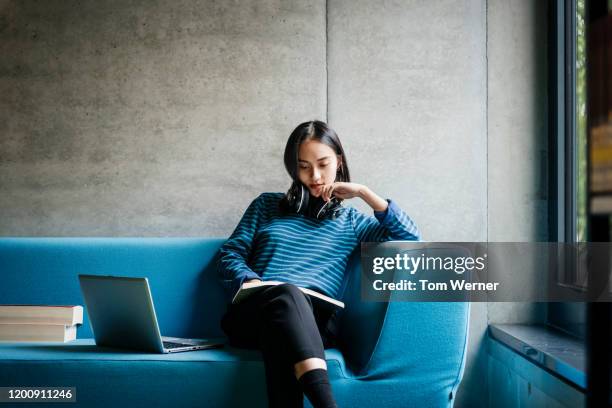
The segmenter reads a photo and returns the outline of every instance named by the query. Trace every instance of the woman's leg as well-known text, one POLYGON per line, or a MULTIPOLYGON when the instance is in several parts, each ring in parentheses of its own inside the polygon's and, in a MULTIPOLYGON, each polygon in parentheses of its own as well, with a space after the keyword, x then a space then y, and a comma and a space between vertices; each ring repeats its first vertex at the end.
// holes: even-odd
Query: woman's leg
POLYGON ((303 408, 304 395, 301 387, 294 374, 292 365, 279 350, 283 346, 276 341, 272 341, 264 334, 260 340, 260 348, 263 357, 266 375, 266 383, 269 407, 274 408, 303 408))
POLYGON ((323 344, 314 315, 310 299, 296 286, 288 284, 271 287, 268 292, 268 301, 263 305, 261 313, 261 326, 263 334, 269 343, 280 342, 280 351, 286 356, 287 360, 294 364, 313 357, 321 359, 325 358, 323 344))
POLYGON ((335 406, 325 368, 312 370, 307 361, 314 359, 324 362, 323 342, 317 324, 310 299, 294 285, 286 284, 263 289, 249 298, 243 304, 231 306, 229 311, 222 321, 222 326, 230 338, 231 344, 240 347, 254 343, 255 337, 264 358, 270 404, 276 404, 288 407, 299 399, 303 398, 295 375, 296 365, 300 368, 300 384, 315 407, 324 406, 335 406), (303 376, 310 371, 308 377, 303 376))
POLYGON ((305 360, 298 362, 294 364, 294 373, 295 377, 299 380, 302 375, 307 372, 311 370, 318 369, 322 369, 327 370, 326 361, 322 359, 318 358, 310 358, 305 360))
POLYGON ((300 385, 293 372, 293 365, 287 358, 285 351, 286 346, 281 336, 271 336, 269 327, 263 317, 262 309, 273 299, 277 297, 280 292, 271 288, 264 289, 252 295, 242 303, 235 305, 231 305, 221 321, 221 326, 230 339, 230 345, 238 347, 259 349, 262 353, 265 368, 267 393, 270 407, 297 408, 302 408, 304 396, 300 385))
MULTIPOLYGON (((263 313, 264 335, 269 337, 267 343, 272 345, 273 339, 279 339, 286 345, 276 348, 277 352, 282 350, 288 360, 292 363, 295 377, 298 378, 302 389, 315 408, 324 407, 336 407, 327 373, 324 351, 324 346, 319 326, 325 326, 320 317, 317 321, 310 298, 293 285, 286 284, 277 286, 273 297, 264 307, 263 313)), ((322 313, 316 313, 318 317, 322 313)))
MULTIPOLYGON (((313 310, 320 334, 322 338, 325 349, 336 346, 337 326, 337 310, 332 311, 327 309, 319 309, 315 308, 313 310)), ((295 376, 299 379, 305 372, 316 369, 327 369, 327 365, 325 359, 314 358, 310 358, 295 364, 294 368, 295 376)))

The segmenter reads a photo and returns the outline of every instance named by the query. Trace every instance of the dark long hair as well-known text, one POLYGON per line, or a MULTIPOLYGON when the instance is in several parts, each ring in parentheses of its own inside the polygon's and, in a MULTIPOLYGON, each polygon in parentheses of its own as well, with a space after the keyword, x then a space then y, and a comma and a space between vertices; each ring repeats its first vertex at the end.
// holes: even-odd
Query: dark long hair
MULTIPOLYGON (((290 190, 300 183, 298 175, 298 162, 299 150, 302 143, 309 140, 314 140, 325 144, 332 148, 336 154, 340 156, 340 165, 337 172, 335 181, 346 182, 350 182, 350 175, 346 157, 344 150, 336 132, 324 122, 316 120, 302 123, 297 126, 290 135, 285 148, 284 157, 284 163, 287 171, 292 179, 292 184, 290 190)), ((281 209, 286 210, 289 208, 288 198, 286 194, 280 203, 281 209)))

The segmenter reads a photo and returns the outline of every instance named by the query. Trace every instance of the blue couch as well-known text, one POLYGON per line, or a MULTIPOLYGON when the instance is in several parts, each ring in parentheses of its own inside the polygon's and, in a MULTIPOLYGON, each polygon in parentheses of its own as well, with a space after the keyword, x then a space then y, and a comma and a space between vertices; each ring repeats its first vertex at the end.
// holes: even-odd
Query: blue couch
MULTIPOLYGON (((162 334, 168 336, 193 337, 223 336, 218 323, 225 309, 225 296, 216 278, 215 257, 223 239, 179 238, 0 238, 0 304, 84 304, 77 279, 79 273, 148 277, 162 334)), ((259 351, 233 348, 229 346, 219 349, 165 355, 149 354, 95 347, 87 317, 79 329, 77 341, 65 344, 22 344, 0 343, 0 386, 76 386, 77 406, 90 407, 133 406, 265 407, 267 403, 263 364, 259 351)), ((349 263, 343 297, 346 307, 340 322, 339 348, 325 350, 333 390, 340 407, 451 407, 462 375, 465 362, 469 307, 468 303, 364 302, 360 300, 359 256, 356 252, 349 263)))

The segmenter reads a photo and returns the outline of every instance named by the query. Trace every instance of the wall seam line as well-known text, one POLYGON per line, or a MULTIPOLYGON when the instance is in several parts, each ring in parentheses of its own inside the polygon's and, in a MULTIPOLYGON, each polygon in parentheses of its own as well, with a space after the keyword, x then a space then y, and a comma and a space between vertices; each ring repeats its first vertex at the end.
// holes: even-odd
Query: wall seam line
POLYGON ((328 22, 329 18, 328 13, 328 6, 329 0, 325 0, 325 66, 326 84, 325 107, 325 122, 329 124, 329 65, 328 67, 329 59, 329 26, 328 22))
MULTIPOLYGON (((485 4, 485 89, 485 124, 486 164, 486 241, 489 241, 490 218, 489 215, 489 134, 489 60, 488 51, 489 53, 488 40, 489 35, 488 26, 489 0, 484 0, 485 4)), ((485 360, 484 368, 485 374, 485 389, 486 391, 485 400, 488 405, 490 400, 489 375, 489 362, 485 360)), ((490 313, 489 304, 487 301, 486 306, 486 316, 485 343, 487 340, 488 327, 490 320, 490 313)))
MULTIPOLYGON (((489 117, 488 113, 489 105, 489 80, 488 39, 489 32, 488 31, 488 6, 489 0, 485 0, 485 125, 486 147, 486 226, 486 241, 489 242, 489 165, 489 123, 488 121, 489 117)), ((486 323, 488 327, 490 321, 489 310, 489 306, 487 301, 486 310, 486 323)), ((487 394, 488 392, 488 362, 487 364, 487 394)), ((490 395, 486 395, 487 402, 490 395)))
POLYGON ((489 124, 488 120, 489 118, 488 114, 489 104, 489 89, 488 85, 489 75, 488 46, 488 0, 485 0, 485 113, 485 125, 486 147, 486 223, 486 241, 489 242, 489 168, 489 124))

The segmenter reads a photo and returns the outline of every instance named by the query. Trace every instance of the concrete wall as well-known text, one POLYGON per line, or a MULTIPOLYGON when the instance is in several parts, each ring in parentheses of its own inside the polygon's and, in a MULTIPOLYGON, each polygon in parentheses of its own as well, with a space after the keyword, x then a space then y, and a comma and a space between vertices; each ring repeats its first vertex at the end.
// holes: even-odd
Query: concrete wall
MULTIPOLYGON (((487 241, 486 37, 486 10, 484 1, 387 2, 353 1, 329 1, 328 18, 329 120, 343 138, 355 181, 367 184, 384 196, 393 197, 418 223, 427 241, 487 241)), ((471 308, 470 333, 467 366, 456 407, 485 406, 487 401, 482 391, 487 379, 487 363, 484 339, 487 322, 487 308, 485 303, 473 303, 471 308)))
MULTIPOLYGON (((487 236, 489 241, 500 242, 523 242, 548 241, 548 183, 547 162, 548 158, 547 137, 547 13, 546 2, 527 0, 487 0, 487 120, 487 236)), ((503 302, 505 303, 488 303, 486 321, 490 323, 544 323, 546 310, 545 304, 503 302)), ((480 366, 474 374, 488 377, 487 385, 490 401, 499 401, 505 397, 502 388, 505 383, 500 381, 498 366, 492 356, 486 355, 487 369, 480 366)), ((466 406, 473 406, 475 395, 466 396, 466 406)), ((478 362, 485 361, 482 348, 478 354, 478 362)), ((511 400, 506 400, 506 406, 511 406, 511 400)), ((479 397, 478 404, 483 403, 479 397)))
POLYGON ((57 1, 1 1, 0 6, 0 235, 107 236, 178 236, 201 235, 224 236, 229 234, 245 207, 262 190, 286 190, 288 181, 280 158, 288 135, 295 125, 307 118, 326 116, 325 1, 158 1, 57 1))
MULTIPOLYGON (((489 0, 488 5, 487 24, 488 54, 488 161, 495 164, 488 168, 488 217, 487 224, 489 241, 508 242, 519 242, 548 241, 548 205, 547 160, 548 156, 547 135, 547 27, 545 23, 547 18, 546 2, 489 0)), ((488 309, 490 322, 503 323, 544 322, 546 308, 541 304, 517 303, 490 303, 488 309)))
POLYGON ((328 21, 329 121, 342 136, 345 147, 350 153, 351 170, 355 180, 369 185, 383 195, 393 197, 417 220, 426 240, 477 241, 486 240, 486 173, 486 118, 485 103, 486 65, 484 1, 465 2, 452 0, 430 2, 379 2, 346 0, 329 2, 328 21), (434 15, 434 22, 421 24, 434 15))
MULTIPOLYGON (((544 6, 542 2, 485 0, 401 1, 188 1, 79 2, 65 1, 0 1, 0 236, 228 236, 251 199, 262 191, 284 191, 289 183, 281 161, 285 142, 296 123, 313 118, 327 119, 340 135, 347 152, 353 178, 386 197, 392 197, 416 220, 428 241, 527 241, 545 238, 546 201, 542 162, 545 152, 544 6)), ((456 407, 487 406, 487 355, 483 341, 488 322, 525 321, 541 319, 541 310, 530 305, 474 304, 472 308, 468 362, 456 407)))
MULTIPOLYGON (((488 183, 489 189, 488 235, 490 241, 523 242, 548 240, 548 222, 547 207, 548 203, 547 164, 548 153, 547 140, 547 49, 546 2, 534 2, 526 0, 519 2, 489 1, 488 50, 489 59, 488 82, 488 123, 489 161, 497 164, 489 167, 488 183), (508 186, 512 187, 511 194, 507 194, 508 186), (513 87, 506 86, 510 82, 515 83, 513 87)), ((544 321, 544 310, 543 305, 523 304, 490 304, 489 309, 489 321, 497 323, 512 323, 544 321)))

